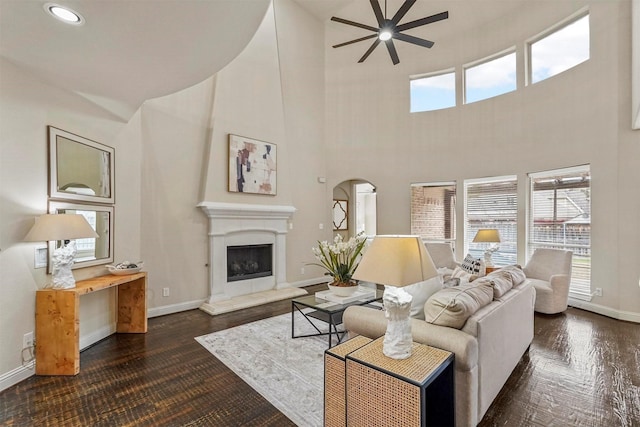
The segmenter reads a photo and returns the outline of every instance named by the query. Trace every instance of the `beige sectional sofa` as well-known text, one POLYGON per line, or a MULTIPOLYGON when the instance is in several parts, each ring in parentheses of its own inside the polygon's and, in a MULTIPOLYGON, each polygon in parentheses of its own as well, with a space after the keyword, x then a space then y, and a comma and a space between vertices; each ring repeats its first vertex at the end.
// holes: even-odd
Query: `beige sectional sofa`
MULTIPOLYGON (((534 313, 535 291, 530 280, 526 280, 495 299, 470 316, 460 329, 428 323, 424 320, 412 319, 412 332, 414 341, 450 351, 455 354, 455 382, 456 426, 474 426, 478 424, 499 392, 532 341, 534 330, 534 313)), ((343 323, 351 336, 362 335, 375 339, 385 334, 387 322, 383 311, 360 306, 351 306, 344 312, 343 323)))

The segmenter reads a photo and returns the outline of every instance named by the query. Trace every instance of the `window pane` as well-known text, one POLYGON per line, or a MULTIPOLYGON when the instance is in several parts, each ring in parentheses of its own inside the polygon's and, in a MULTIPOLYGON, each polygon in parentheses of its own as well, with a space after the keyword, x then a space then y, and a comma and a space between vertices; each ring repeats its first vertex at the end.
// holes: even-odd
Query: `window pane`
POLYGON ((445 184, 414 184, 411 188, 411 234, 420 236, 424 241, 449 242, 455 240, 455 217, 456 187, 455 183, 449 183, 445 184))
POLYGON ((573 297, 590 300, 591 293, 590 280, 590 176, 589 167, 585 167, 534 174, 530 175, 531 183, 531 191, 530 218, 528 242, 528 252, 530 256, 538 248, 547 248, 564 249, 573 251, 572 277, 570 291, 573 297))
POLYGON ((517 263, 517 177, 505 177, 504 179, 482 182, 476 181, 465 183, 466 200, 465 205, 466 214, 465 223, 465 246, 473 256, 483 259, 485 250, 489 248, 487 243, 471 243, 479 229, 495 229, 499 231, 501 240, 498 251, 493 253, 492 260, 494 265, 501 266, 517 263))
POLYGON ((590 51, 589 15, 586 16, 570 24, 538 41, 531 44, 530 55, 531 53, 531 82, 536 83, 567 70, 589 59, 590 51))
POLYGON ((436 110, 455 106, 455 72, 443 74, 410 80, 410 97, 411 101, 410 112, 415 112, 436 110))
POLYGON ((465 70, 465 97, 466 103, 470 103, 481 100, 493 97, 516 90, 516 54, 514 52, 466 69, 465 70))

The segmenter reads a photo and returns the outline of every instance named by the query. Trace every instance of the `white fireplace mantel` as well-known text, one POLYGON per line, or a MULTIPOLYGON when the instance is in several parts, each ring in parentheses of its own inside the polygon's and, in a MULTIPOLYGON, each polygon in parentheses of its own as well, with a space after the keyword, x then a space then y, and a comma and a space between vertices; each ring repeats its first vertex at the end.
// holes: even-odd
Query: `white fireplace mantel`
MULTIPOLYGON (((221 311, 220 306, 230 306, 229 300, 233 300, 231 305, 249 306, 244 303, 254 301, 266 294, 271 295, 290 288, 290 284, 286 282, 286 236, 288 229, 288 221, 296 210, 294 206, 265 205, 216 202, 203 202, 198 205, 209 218, 208 236, 209 240, 209 284, 210 292, 208 301, 203 304, 202 309, 212 315, 229 310, 225 309, 221 311), (232 282, 227 282, 227 245, 273 244, 273 275, 264 277, 232 282)), ((290 296, 288 292, 280 292, 285 298, 290 296)))

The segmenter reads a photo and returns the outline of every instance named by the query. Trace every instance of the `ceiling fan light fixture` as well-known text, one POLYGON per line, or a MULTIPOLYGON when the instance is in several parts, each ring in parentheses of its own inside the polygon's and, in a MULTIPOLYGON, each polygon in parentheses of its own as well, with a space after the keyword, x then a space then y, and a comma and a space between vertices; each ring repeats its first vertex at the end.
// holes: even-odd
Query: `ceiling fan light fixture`
POLYGON ((382 41, 386 41, 391 39, 393 35, 393 33, 391 30, 387 29, 382 29, 379 33, 379 34, 378 38, 382 41))
POLYGON ((44 5, 45 11, 55 18, 65 23, 73 25, 83 25, 85 21, 83 17, 78 13, 67 7, 52 3, 48 3, 44 5))

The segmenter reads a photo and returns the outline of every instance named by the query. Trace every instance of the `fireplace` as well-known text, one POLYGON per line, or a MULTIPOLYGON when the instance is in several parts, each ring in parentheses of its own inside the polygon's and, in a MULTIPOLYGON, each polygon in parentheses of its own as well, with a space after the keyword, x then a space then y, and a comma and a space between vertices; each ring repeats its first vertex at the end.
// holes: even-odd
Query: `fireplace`
POLYGON ((209 298, 200 308, 210 314, 217 314, 232 306, 242 306, 245 301, 253 303, 265 300, 265 293, 272 294, 291 296, 293 289, 286 279, 286 235, 289 229, 288 222, 295 211, 294 206, 260 205, 217 202, 203 202, 198 205, 205 213, 209 219, 208 237, 209 241, 209 298), (250 253, 249 258, 242 261, 233 260, 239 247, 247 248, 250 253), (269 254, 270 259, 265 261, 254 260, 252 252, 264 252, 269 254), (254 271, 256 262, 262 271, 258 273, 254 271), (238 270, 233 274, 229 274, 230 270, 238 270))
POLYGON ((272 244, 261 244, 258 245, 227 246, 227 282, 232 282, 270 276, 272 275, 272 244))

